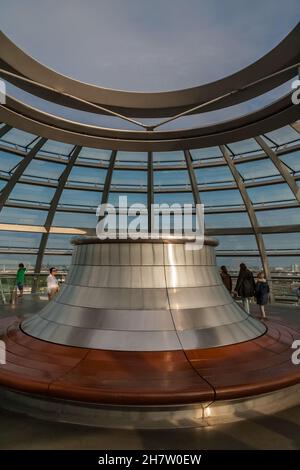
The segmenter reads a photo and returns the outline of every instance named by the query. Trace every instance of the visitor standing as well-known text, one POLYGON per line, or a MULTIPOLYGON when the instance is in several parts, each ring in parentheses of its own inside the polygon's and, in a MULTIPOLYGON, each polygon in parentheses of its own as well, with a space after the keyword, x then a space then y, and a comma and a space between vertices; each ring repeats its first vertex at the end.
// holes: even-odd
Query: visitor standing
POLYGON ((23 295, 25 280, 25 278, 26 268, 25 268, 23 263, 20 263, 18 267, 18 270, 16 276, 16 285, 19 292, 19 297, 22 297, 23 295))
POLYGON ((250 312, 249 299, 254 296, 255 292, 255 282, 254 277, 251 271, 247 267, 244 263, 240 263, 240 268, 239 275, 236 283, 235 292, 241 297, 244 308, 249 315, 250 312))
POLYGON ((257 280, 255 288, 255 295, 257 303, 259 306, 261 315, 261 319, 266 319, 266 315, 264 306, 268 303, 269 286, 263 271, 260 271, 257 276, 257 280))
POLYGON ((226 266, 222 265, 220 269, 220 274, 224 285, 231 294, 232 291, 232 279, 226 267, 226 266))
POLYGON ((51 267, 49 271, 50 271, 50 273, 47 278, 47 287, 48 299, 51 300, 56 294, 59 290, 59 286, 58 281, 56 277, 57 273, 57 269, 55 267, 51 267))

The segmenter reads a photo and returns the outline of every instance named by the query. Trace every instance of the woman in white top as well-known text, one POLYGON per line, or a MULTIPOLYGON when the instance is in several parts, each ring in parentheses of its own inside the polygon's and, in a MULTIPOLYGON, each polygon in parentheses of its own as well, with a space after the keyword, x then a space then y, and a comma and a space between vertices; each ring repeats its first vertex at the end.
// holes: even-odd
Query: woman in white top
POLYGON ((59 290, 59 286, 58 281, 56 277, 57 272, 56 268, 52 267, 51 269, 50 267, 50 273, 47 278, 47 287, 48 299, 51 300, 59 290))

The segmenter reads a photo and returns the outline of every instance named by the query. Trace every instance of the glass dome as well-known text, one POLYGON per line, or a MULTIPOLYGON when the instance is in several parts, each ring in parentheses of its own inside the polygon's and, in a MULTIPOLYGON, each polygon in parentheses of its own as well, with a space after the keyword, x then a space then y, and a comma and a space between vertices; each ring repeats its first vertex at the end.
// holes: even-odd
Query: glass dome
POLYGON ((299 43, 300 29, 299 24, 285 40, 266 56, 242 71, 214 83, 168 93, 138 93, 104 89, 72 80, 48 69, 27 56, 2 34, 0 42, 10 45, 9 53, 3 52, 1 76, 23 92, 68 107, 73 113, 86 111, 126 120, 157 118, 166 120, 154 125, 137 122, 140 130, 106 128, 84 124, 47 113, 8 96, 5 104, 0 107, 0 271, 14 271, 18 262, 25 262, 34 274, 39 274, 53 265, 66 272, 71 258, 71 238, 77 235, 94 233, 97 221, 96 210, 100 203, 110 202, 115 204, 119 195, 127 195, 129 203, 181 203, 204 204, 206 233, 220 239, 217 250, 218 262, 235 272, 242 261, 255 271, 262 269, 276 282, 278 276, 300 272, 300 108, 291 101, 291 91, 280 99, 250 113, 230 120, 199 127, 160 130, 163 122, 220 110, 257 99, 296 76, 300 59, 299 43), (270 56, 273 64, 270 71, 270 56))
POLYGON ((44 142, 43 138, 18 129, 1 126, 0 174, 1 194, 3 206, 0 215, 1 270, 14 269, 17 261, 21 259, 29 263, 33 270, 40 265, 42 270, 54 265, 65 269, 69 265, 71 252, 70 239, 77 234, 91 233, 97 224, 96 209, 102 201, 116 202, 119 195, 127 195, 129 203, 138 202, 146 203, 150 196, 154 202, 194 202, 194 190, 205 207, 205 221, 207 233, 216 236, 220 243, 217 249, 219 263, 227 265, 235 271, 239 263, 246 260, 253 269, 259 269, 268 262, 271 270, 293 269, 293 265, 300 265, 300 237, 299 230, 300 212, 299 199, 300 163, 300 123, 296 122, 260 137, 269 150, 269 156, 254 138, 221 146, 196 149, 190 151, 156 152, 113 151, 84 147, 77 152, 78 147, 49 139, 44 142), (149 188, 149 171, 152 175, 153 187, 149 188))

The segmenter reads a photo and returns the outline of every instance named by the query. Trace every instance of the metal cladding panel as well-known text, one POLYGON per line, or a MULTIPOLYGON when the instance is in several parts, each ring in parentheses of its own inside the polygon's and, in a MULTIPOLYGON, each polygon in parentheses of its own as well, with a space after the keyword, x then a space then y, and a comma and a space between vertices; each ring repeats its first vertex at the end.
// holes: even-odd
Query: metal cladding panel
POLYGON ((165 275, 163 266, 107 266, 109 265, 99 266, 93 265, 87 266, 79 265, 77 266, 72 266, 69 272, 68 279, 68 283, 72 285, 81 286, 105 288, 159 288, 165 285, 165 275))
POLYGON ((53 302, 50 309, 42 311, 40 315, 43 318, 53 322, 77 327, 106 330, 110 330, 115 329, 117 324, 119 330, 142 330, 146 331, 165 330, 174 330, 175 327, 169 310, 125 310, 97 309, 60 304, 59 307, 53 302))
POLYGON ((39 316, 34 326, 31 322, 23 325, 22 329, 33 336, 37 335, 41 339, 60 344, 73 346, 75 344, 79 347, 87 347, 95 349, 121 350, 132 351, 158 351, 177 350, 181 349, 181 345, 175 331, 166 330, 156 331, 102 330, 91 328, 84 328, 65 325, 59 323, 51 322, 39 316))
POLYGON ((38 314, 22 322, 22 329, 29 335, 51 342, 73 346, 101 349, 129 351, 160 351, 217 347, 247 341, 263 334, 266 330, 264 325, 251 317, 234 301, 222 282, 215 261, 214 240, 207 238, 201 250, 186 250, 185 244, 181 240, 169 241, 102 241, 92 238, 78 240, 72 259, 72 264, 65 284, 55 299, 51 302, 38 314))

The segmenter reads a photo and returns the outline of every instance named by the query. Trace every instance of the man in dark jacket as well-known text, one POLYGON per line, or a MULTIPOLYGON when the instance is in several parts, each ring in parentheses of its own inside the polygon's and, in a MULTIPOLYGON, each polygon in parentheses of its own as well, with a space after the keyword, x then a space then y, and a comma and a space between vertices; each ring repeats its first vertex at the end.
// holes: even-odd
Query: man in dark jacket
POLYGON ((249 298, 253 297, 255 293, 255 282, 254 277, 251 271, 247 267, 244 263, 240 263, 240 268, 239 275, 236 283, 235 292, 240 296, 242 300, 243 306, 247 313, 250 313, 249 302, 249 298))
POLYGON ((226 266, 222 265, 220 269, 220 273, 223 283, 227 289, 231 294, 232 291, 232 279, 226 267, 226 266))

